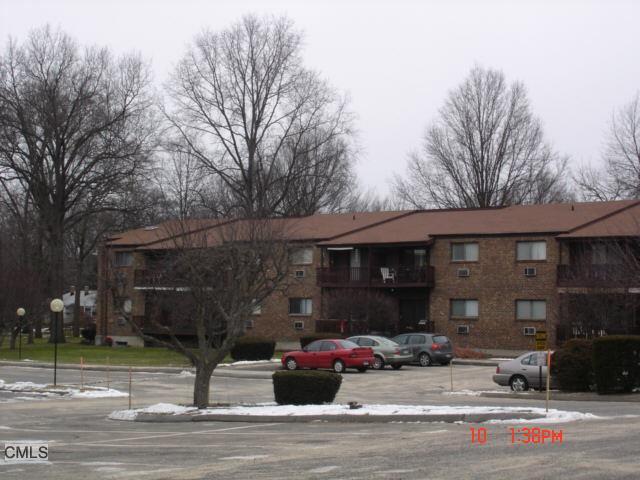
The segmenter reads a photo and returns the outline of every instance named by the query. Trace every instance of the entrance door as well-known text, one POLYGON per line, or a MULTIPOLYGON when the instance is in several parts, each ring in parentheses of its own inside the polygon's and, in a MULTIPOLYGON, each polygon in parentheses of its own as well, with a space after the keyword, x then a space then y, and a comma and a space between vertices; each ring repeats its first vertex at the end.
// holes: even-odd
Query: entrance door
POLYGON ((426 299, 399 299, 399 307, 400 311, 398 328, 400 333, 415 332, 425 332, 427 323, 426 320, 427 313, 426 304, 426 299))

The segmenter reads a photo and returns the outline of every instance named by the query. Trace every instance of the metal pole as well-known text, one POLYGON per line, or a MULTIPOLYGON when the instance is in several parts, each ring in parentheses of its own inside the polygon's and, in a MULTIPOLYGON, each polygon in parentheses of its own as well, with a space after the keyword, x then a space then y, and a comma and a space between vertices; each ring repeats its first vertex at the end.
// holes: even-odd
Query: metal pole
POLYGON ((129 370, 129 383, 128 394, 129 392, 128 399, 128 408, 131 409, 131 403, 132 383, 132 369, 130 365, 129 370))
POLYGON ((21 345, 22 327, 22 317, 18 315, 19 336, 19 360, 21 360, 21 345))
POLYGON ((58 336, 58 312, 54 312, 54 325, 55 323, 53 334, 55 335, 54 340, 54 386, 58 385, 57 384, 57 358, 58 336))
POLYGON ((111 357, 107 356, 107 389, 110 389, 110 358, 111 357))
POLYGON ((81 380, 80 384, 81 388, 81 392, 84 388, 84 365, 83 358, 81 355, 80 360, 80 368, 81 380))
POLYGON ((551 355, 550 350, 547 350, 547 368, 546 389, 546 400, 545 404, 546 412, 548 413, 549 404, 550 392, 550 387, 551 365, 551 355))
POLYGON ((453 391, 453 365, 452 361, 449 362, 450 370, 450 389, 452 393, 453 391))
POLYGON ((539 365, 539 388, 541 392, 543 388, 542 375, 542 365, 539 365))

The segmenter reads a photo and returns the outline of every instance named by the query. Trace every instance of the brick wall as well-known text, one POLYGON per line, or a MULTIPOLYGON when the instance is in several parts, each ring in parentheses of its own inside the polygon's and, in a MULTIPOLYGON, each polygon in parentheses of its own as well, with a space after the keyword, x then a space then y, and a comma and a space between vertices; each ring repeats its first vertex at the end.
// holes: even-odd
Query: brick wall
POLYGON ((559 252, 556 240, 550 236, 437 238, 431 248, 431 263, 435 269, 435 286, 430 293, 430 317, 435 323, 435 329, 451 338, 454 344, 467 347, 499 349, 534 349, 534 337, 523 335, 523 327, 528 326, 545 329, 545 321, 516 320, 516 300, 547 300, 547 330, 552 342, 557 319, 558 305, 556 282, 556 268, 559 252), (547 246, 547 261, 516 261, 516 241, 546 240, 547 246), (450 299, 477 299, 479 303, 479 314, 477 319, 450 318, 450 299), (451 262, 451 242, 478 242, 479 248, 478 262, 451 262), (535 267, 538 274, 534 277, 524 277, 524 267, 535 267), (470 325, 470 333, 466 335, 456 333, 457 325, 470 325), (471 276, 463 278, 457 276, 457 268, 468 268, 471 276))

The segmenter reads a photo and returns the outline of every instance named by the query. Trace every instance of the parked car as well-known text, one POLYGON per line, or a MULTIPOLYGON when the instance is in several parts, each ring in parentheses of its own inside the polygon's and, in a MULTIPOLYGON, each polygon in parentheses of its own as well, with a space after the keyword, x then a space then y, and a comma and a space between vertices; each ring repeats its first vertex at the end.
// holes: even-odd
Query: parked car
POLYGON ((374 353, 372 349, 368 347, 362 347, 350 341, 341 339, 324 339, 312 342, 301 350, 287 352, 282 355, 281 361, 284 368, 288 370, 295 370, 299 368, 326 368, 333 369, 336 373, 340 373, 344 372, 346 368, 354 368, 361 372, 365 372, 374 362, 374 353))
POLYGON ((374 361, 371 367, 379 370, 384 369, 385 365, 390 365, 394 369, 399 369, 404 365, 411 363, 413 360, 413 356, 409 347, 402 347, 397 343, 385 337, 372 335, 351 336, 347 340, 351 341, 362 347, 372 347, 374 354, 374 361))
POLYGON ((411 349, 412 357, 412 362, 416 362, 425 367, 432 365, 434 363, 438 363, 444 365, 448 365, 454 357, 452 344, 448 337, 435 333, 410 333, 396 336, 392 340, 399 344, 401 347, 406 346, 411 349))
MULTIPOLYGON (((493 381, 499 385, 504 386, 510 386, 511 390, 516 391, 525 391, 531 388, 537 389, 546 387, 547 369, 547 352, 541 351, 530 351, 514 359, 499 364, 493 377, 493 381)), ((554 377, 551 377, 550 381, 552 388, 556 388, 554 377)))

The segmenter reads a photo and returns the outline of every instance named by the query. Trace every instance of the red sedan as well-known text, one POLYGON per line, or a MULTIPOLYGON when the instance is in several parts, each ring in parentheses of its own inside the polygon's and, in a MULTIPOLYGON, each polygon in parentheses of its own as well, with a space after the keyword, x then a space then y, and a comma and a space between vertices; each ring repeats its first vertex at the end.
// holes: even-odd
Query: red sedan
POLYGON ((333 369, 336 373, 340 373, 344 372, 346 368, 354 368, 361 372, 365 372, 374 362, 374 357, 373 350, 368 347, 361 347, 351 341, 339 339, 330 339, 328 340, 318 340, 311 343, 301 350, 288 352, 283 355, 281 360, 284 368, 288 370, 295 370, 301 368, 326 368, 333 369))

